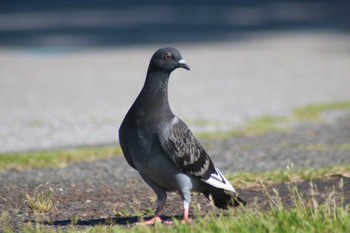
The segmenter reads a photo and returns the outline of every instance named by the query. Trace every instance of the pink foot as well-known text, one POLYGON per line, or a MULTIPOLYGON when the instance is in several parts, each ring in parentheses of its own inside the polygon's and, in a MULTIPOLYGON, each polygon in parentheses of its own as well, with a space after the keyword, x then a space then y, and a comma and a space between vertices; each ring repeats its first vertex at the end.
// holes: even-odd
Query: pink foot
MULTIPOLYGON (((161 222, 164 224, 170 226, 174 225, 174 222, 170 220, 165 220, 161 222)), ((186 220, 182 219, 181 222, 181 224, 190 224, 192 223, 192 219, 188 219, 186 220)))
POLYGON ((137 222, 136 225, 141 226, 154 225, 156 223, 160 223, 163 221, 159 218, 161 217, 155 217, 153 218, 143 222, 137 222))
POLYGON ((181 222, 183 224, 191 224, 192 223, 192 219, 188 218, 184 219, 182 219, 181 222))

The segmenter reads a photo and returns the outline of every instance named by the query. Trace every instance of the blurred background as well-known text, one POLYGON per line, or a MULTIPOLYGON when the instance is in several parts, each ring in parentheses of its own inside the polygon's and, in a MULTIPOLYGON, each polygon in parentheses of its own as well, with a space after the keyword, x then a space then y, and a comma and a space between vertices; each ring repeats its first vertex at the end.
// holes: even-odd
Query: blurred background
POLYGON ((254 1, 165 1, 153 0, 149 1, 87 0, 70 1, 26 0, 1 0, 0 5, 0 153, 84 146, 116 145, 119 125, 142 87, 150 57, 159 47, 170 46, 178 48, 191 67, 192 71, 178 70, 172 74, 170 85, 170 101, 173 111, 190 125, 195 132, 234 130, 249 119, 259 116, 288 116, 294 108, 308 104, 337 102, 350 99, 350 4, 347 0, 279 1, 264 0, 254 1))

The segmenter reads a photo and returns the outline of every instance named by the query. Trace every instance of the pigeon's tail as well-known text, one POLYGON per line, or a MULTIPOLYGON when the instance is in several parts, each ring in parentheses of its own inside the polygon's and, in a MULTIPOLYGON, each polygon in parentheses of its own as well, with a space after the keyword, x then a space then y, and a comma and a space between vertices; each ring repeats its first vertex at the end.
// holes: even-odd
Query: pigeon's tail
POLYGON ((219 208, 226 209, 230 206, 236 207, 238 206, 242 206, 246 205, 246 202, 239 198, 236 193, 218 188, 211 186, 208 185, 206 189, 202 191, 203 194, 211 201, 212 201, 215 206, 219 208))

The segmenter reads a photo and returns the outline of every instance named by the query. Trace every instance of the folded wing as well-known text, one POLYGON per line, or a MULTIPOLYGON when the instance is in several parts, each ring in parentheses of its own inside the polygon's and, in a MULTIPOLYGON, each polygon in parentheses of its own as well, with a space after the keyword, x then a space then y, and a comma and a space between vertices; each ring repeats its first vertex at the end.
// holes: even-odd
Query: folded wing
POLYGON ((209 156, 192 133, 185 123, 176 117, 174 117, 172 121, 163 127, 160 136, 160 142, 163 149, 181 171, 185 173, 199 178, 203 181, 215 187, 234 192, 236 192, 229 182, 215 166, 209 156))

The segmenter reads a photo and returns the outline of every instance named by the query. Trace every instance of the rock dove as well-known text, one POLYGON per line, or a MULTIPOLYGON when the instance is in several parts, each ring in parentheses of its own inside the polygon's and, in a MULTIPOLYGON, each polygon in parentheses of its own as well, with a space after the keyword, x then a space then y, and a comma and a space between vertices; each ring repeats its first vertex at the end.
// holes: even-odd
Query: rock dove
POLYGON ((157 50, 151 58, 143 88, 123 120, 119 130, 119 141, 124 155, 130 166, 137 170, 145 182, 153 189, 157 196, 157 208, 153 218, 147 221, 146 224, 152 224, 156 222, 161 222, 160 215, 166 201, 168 191, 177 191, 180 195, 183 202, 183 222, 191 222, 188 216, 191 197, 191 191, 201 192, 219 208, 227 208, 231 206, 245 205, 244 201, 238 197, 234 188, 214 164, 209 156, 184 122, 172 113, 168 99, 168 83, 171 72, 178 68, 190 69, 177 49, 168 47, 157 50))

